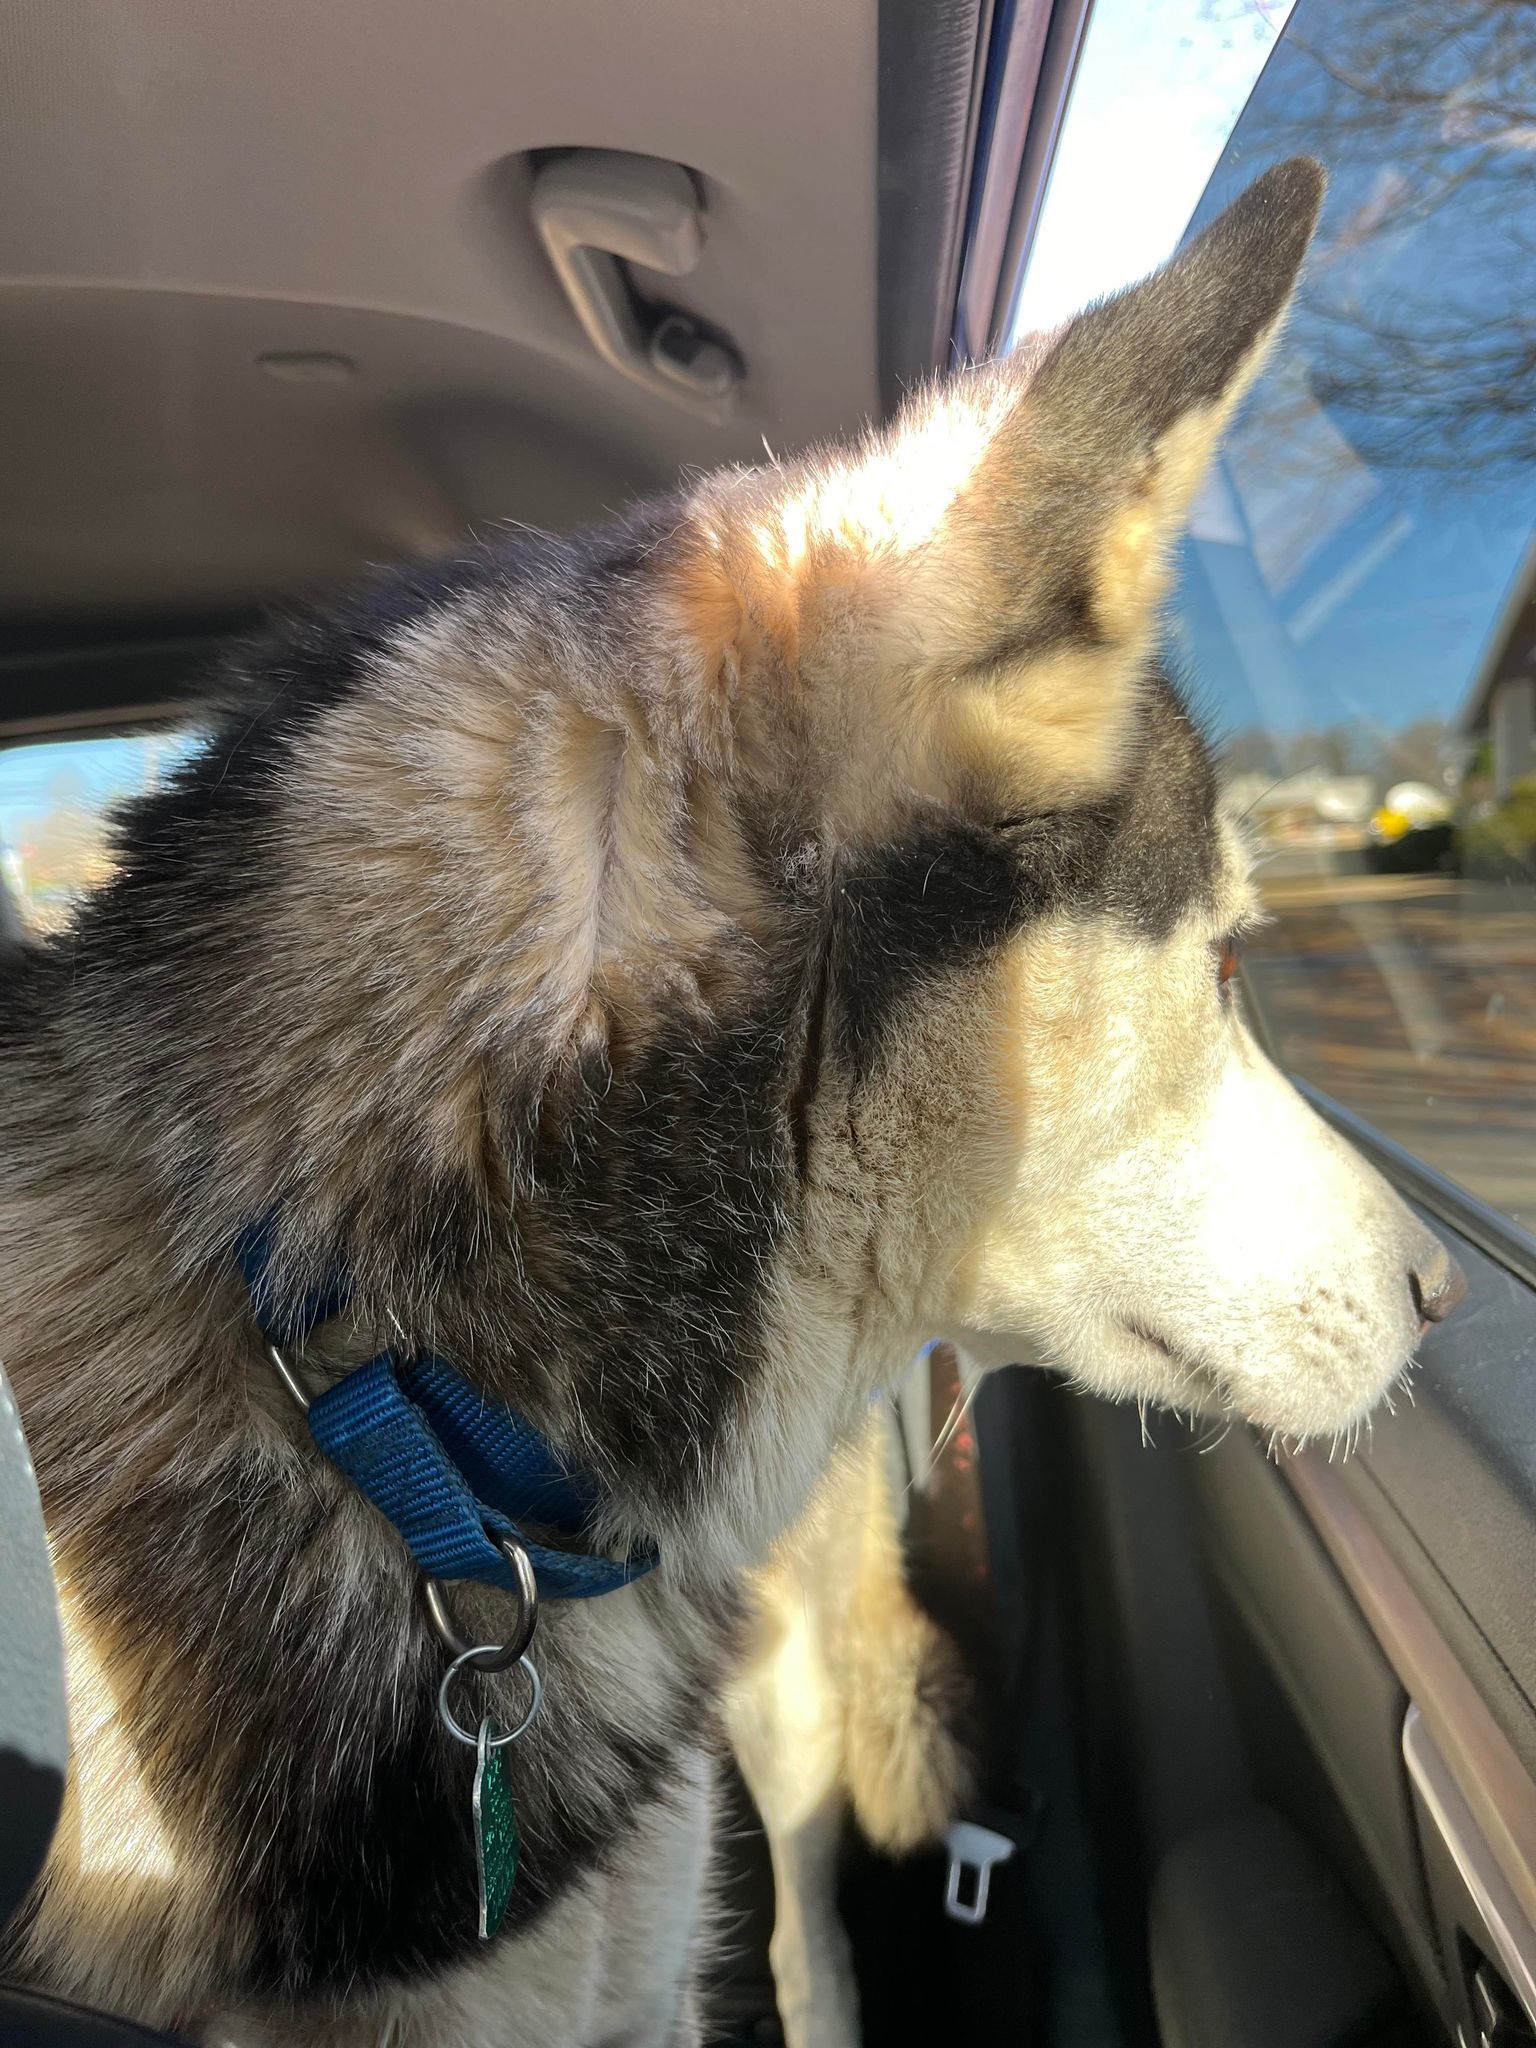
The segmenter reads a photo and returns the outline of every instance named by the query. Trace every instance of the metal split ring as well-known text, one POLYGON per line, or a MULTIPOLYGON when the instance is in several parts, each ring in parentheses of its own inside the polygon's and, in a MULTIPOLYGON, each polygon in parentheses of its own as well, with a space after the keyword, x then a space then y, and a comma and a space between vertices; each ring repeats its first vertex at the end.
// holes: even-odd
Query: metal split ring
POLYGON ((269 1340, 266 1344, 266 1352, 284 1389, 302 1413, 308 1414, 311 1402, 294 1364, 279 1345, 269 1340))
POLYGON ((439 1638, 458 1662, 472 1661, 474 1668, 486 1673, 506 1670, 523 1659, 532 1641, 538 1618, 538 1591, 532 1564, 525 1549, 511 1535, 486 1532, 512 1569, 516 1583, 513 1595, 518 1604, 512 1632, 500 1645, 473 1645, 460 1634, 451 1615, 442 1582, 428 1578, 423 1579, 423 1596, 429 1617, 439 1638))
POLYGON ((525 1654, 516 1660, 531 1681, 531 1700, 522 1721, 510 1731, 494 1736, 484 1736, 484 1723, 478 1733, 470 1733, 455 1718, 448 1703, 448 1691, 453 1680, 462 1667, 482 1671, 491 1668, 471 1661, 488 1650, 495 1652, 497 1645, 473 1647, 455 1658, 444 1674, 438 1690, 438 1710, 443 1726, 457 1740, 469 1746, 479 1748, 483 1735, 486 1749, 498 1749, 515 1742, 528 1730, 539 1711, 542 1699, 542 1684, 536 1668, 525 1654))
MULTIPOLYGON (((486 1534, 511 1567, 516 1582, 512 1592, 518 1604, 513 1631, 500 1645, 474 1645, 466 1641, 455 1626, 441 1582, 424 1577, 423 1592, 428 1615, 440 1640, 455 1658, 455 1664, 472 1660, 474 1668, 484 1672, 504 1671, 522 1660, 531 1643, 538 1620, 538 1591, 532 1564, 523 1546, 512 1536, 487 1530, 486 1534)), ((294 1362, 276 1342, 268 1340, 264 1348, 282 1385, 299 1410, 307 1416, 312 1404, 294 1362)))

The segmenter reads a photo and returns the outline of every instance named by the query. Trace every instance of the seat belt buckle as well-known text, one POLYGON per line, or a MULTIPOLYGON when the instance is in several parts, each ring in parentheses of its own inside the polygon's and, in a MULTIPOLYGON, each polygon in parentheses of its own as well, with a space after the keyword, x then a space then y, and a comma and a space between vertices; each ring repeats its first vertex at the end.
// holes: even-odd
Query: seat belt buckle
POLYGON ((974 1822, 962 1820, 952 1823, 945 1836, 948 1859, 944 1905, 946 1916, 962 1924, 979 1927, 986 1919, 992 1868, 1009 1860, 1015 1852, 1015 1842, 1008 1836, 974 1822))

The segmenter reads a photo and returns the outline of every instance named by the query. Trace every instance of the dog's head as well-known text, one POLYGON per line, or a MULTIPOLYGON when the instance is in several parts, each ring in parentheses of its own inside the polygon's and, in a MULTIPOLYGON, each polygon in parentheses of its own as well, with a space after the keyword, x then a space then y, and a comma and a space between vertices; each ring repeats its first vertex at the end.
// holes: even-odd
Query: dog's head
POLYGON ((1346 1427, 1386 1389, 1456 1285, 1444 1251, 1263 1060, 1233 998, 1226 949, 1255 908, 1241 835, 1222 815, 1208 751, 1156 660, 1170 555, 1213 449, 1284 314, 1321 200, 1319 169, 1302 160, 1272 170, 1164 271, 1009 358, 941 385, 860 447, 707 478, 604 535, 502 548, 418 583, 403 579, 251 659, 240 713, 125 830, 121 881, 70 942, 69 1000, 109 1033, 125 1147, 168 1186, 183 1271, 198 1280, 254 1215, 279 1218, 275 1258, 301 1294, 341 1255, 375 1324, 446 1351, 568 1438, 649 1527, 727 1466, 741 1479, 729 1543, 757 1546, 801 1497, 828 1444, 924 1338, 943 1331, 996 1359, 1033 1346, 1103 1392, 1234 1412, 1286 1434, 1346 1427))
POLYGON ((1405 1366, 1422 1320, 1445 1307, 1455 1269, 1382 1181, 1310 1111, 1256 1048, 1230 982, 1231 947, 1257 910, 1241 833, 1222 813, 1208 751, 1155 661, 1170 554, 1216 443, 1283 318, 1321 201, 1322 172, 1297 160, 1265 175, 1168 268, 1006 361, 949 383, 856 453, 711 481, 693 494, 684 552, 663 583, 669 623, 726 709, 733 783, 790 845, 802 828, 829 849, 814 1084, 803 1157, 823 1243, 861 1260, 872 1306, 1004 1358, 1030 1338, 1086 1385, 1117 1395, 1231 1411, 1286 1434, 1336 1430, 1367 1409, 1405 1366))

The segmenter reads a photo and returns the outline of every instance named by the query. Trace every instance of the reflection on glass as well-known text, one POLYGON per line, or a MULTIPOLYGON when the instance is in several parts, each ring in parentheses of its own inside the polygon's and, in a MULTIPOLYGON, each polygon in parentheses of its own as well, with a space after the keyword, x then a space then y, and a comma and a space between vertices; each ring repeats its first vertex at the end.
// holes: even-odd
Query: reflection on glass
POLYGON ((1292 0, 1093 0, 1073 74, 1070 96, 1037 225, 1010 313, 1009 342, 1059 326, 1089 302, 1154 270, 1171 255, 1292 10, 1292 0))
POLYGON ((1274 920, 1251 945, 1247 986, 1280 1058, 1482 1198, 1536 1229, 1536 276, 1536 36, 1525 0, 1300 0, 1195 216, 1199 227, 1266 163, 1301 149, 1323 158, 1333 183, 1298 310, 1192 522, 1177 610, 1187 658, 1224 732, 1232 793, 1261 847, 1261 883, 1274 920))
POLYGON ((41 934, 64 925, 79 895, 108 876, 112 864, 108 830, 111 806, 152 789, 197 743, 197 735, 181 730, 124 736, 95 736, 19 745, 0 750, 0 878, 27 928, 41 934))

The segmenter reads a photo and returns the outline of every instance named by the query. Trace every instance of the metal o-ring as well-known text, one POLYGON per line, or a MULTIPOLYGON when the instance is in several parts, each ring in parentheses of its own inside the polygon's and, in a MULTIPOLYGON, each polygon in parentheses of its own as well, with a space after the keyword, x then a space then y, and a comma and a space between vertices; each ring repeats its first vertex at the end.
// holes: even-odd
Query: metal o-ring
MULTIPOLYGON (((462 1667, 484 1671, 488 1666, 471 1664, 477 1653, 476 1646, 455 1658, 445 1673, 439 1686, 438 1699, 439 1715, 444 1726, 460 1743, 479 1748, 480 1733, 470 1733, 455 1719, 448 1704, 448 1692, 452 1681, 462 1667)), ((516 1661, 528 1675, 531 1686, 531 1700, 522 1721, 512 1730, 486 1739, 486 1748, 498 1749, 516 1741, 525 1733, 538 1713, 542 1698, 542 1683, 535 1667, 525 1654, 516 1661)), ((494 1645, 477 1647, 496 1649, 494 1645)))
POLYGON ((538 1594, 534 1571, 525 1549, 510 1535, 495 1534, 491 1538, 512 1569, 517 1582, 514 1597, 518 1603, 516 1621, 511 1634, 499 1645, 473 1645, 461 1636, 453 1620, 441 1581, 424 1579, 423 1592, 428 1614, 436 1633, 458 1662, 471 1660, 475 1669, 488 1673, 507 1669, 522 1660, 533 1638, 538 1618, 538 1594))

